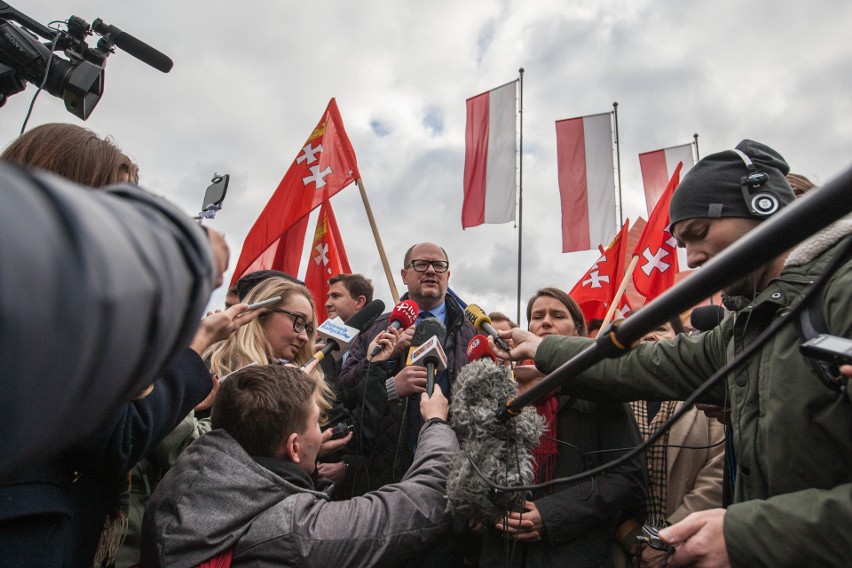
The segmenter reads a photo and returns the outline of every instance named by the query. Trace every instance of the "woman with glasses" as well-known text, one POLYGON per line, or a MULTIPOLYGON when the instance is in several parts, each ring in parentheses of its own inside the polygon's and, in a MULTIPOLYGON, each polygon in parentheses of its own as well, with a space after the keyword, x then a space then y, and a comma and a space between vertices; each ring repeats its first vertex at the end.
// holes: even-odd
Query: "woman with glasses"
MULTIPOLYGON (((507 512, 485 536, 481 566, 503 565, 512 566, 612 566, 612 543, 621 509, 641 504, 644 491, 644 463, 638 457, 594 478, 577 484, 553 486, 535 491, 524 503, 521 511, 507 512)), ((536 484, 587 471, 620 456, 624 450, 639 445, 639 436, 629 407, 625 404, 592 402, 561 394, 557 389, 536 403, 536 411, 545 418, 546 430, 535 450, 536 484)), ((529 300, 527 311, 529 331, 540 337, 551 335, 577 336, 586 334, 586 321, 577 303, 562 290, 555 288, 542 288, 529 300)), ((543 376, 531 365, 515 366, 515 374, 521 391, 539 381, 543 376)))
MULTIPOLYGON (((250 304, 278 296, 282 297, 280 302, 270 307, 256 320, 242 327, 226 340, 215 346, 205 355, 209 358, 211 372, 220 378, 250 364, 292 364, 300 366, 313 356, 316 337, 316 321, 314 300, 306 287, 279 277, 270 277, 251 290, 243 301, 250 304)), ((318 402, 324 413, 331 407, 330 401, 333 397, 323 378, 322 372, 317 365, 310 374, 320 383, 323 395, 318 402)))

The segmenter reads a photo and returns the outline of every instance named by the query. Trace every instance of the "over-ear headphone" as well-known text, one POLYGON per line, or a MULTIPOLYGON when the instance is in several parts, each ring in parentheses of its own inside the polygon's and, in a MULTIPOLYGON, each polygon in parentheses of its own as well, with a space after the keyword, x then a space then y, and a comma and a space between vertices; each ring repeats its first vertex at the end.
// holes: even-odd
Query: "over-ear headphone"
POLYGON ((779 209, 780 204, 777 196, 770 192, 761 189, 769 180, 768 174, 762 171, 758 170, 750 158, 743 152, 737 149, 732 150, 742 159, 748 170, 748 174, 742 177, 740 181, 743 198, 748 209, 751 215, 762 218, 767 217, 775 213, 779 209))

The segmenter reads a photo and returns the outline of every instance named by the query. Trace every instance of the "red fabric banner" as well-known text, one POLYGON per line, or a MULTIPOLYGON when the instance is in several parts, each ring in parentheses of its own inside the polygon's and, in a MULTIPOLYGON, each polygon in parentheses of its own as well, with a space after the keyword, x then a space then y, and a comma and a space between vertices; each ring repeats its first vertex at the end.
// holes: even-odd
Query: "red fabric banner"
POLYGON ((330 201, 322 204, 319 215, 310 253, 305 279, 306 286, 314 296, 318 322, 324 322, 327 318, 325 303, 329 290, 328 279, 338 274, 349 274, 351 270, 331 205, 330 201))
MULTIPOLYGON (((622 279, 624 275, 625 256, 627 252, 627 237, 629 230, 629 221, 627 219, 619 232, 607 248, 602 251, 602 255, 580 279, 571 290, 569 294, 580 306, 587 321, 604 318, 622 279)), ((625 315, 631 308, 625 294, 622 300, 620 308, 625 315)))
POLYGON ((657 203, 633 252, 633 256, 639 256, 639 261, 633 273, 633 282, 636 290, 650 301, 672 286, 678 269, 677 250, 677 242, 668 230, 669 220, 669 204, 675 188, 679 185, 680 173, 683 163, 679 162, 664 192, 657 203))
POLYGON ((335 100, 332 98, 324 114, 291 165, 246 238, 231 281, 231 286, 242 276, 252 271, 263 269, 278 269, 296 277, 303 248, 308 216, 312 210, 360 177, 354 152, 343 125, 335 100))

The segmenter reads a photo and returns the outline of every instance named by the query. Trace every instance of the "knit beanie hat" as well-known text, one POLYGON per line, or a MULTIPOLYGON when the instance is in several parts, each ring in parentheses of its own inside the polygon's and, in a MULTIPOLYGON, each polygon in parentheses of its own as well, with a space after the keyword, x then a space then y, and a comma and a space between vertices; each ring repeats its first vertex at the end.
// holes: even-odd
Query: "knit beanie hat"
POLYGON ((780 154, 766 145, 750 140, 744 140, 737 145, 736 150, 728 150, 707 156, 699 161, 686 175, 673 194, 670 203, 670 232, 679 221, 694 218, 738 217, 764 219, 796 199, 785 176, 789 171, 789 166, 780 154), (750 168, 747 161, 753 162, 750 168))

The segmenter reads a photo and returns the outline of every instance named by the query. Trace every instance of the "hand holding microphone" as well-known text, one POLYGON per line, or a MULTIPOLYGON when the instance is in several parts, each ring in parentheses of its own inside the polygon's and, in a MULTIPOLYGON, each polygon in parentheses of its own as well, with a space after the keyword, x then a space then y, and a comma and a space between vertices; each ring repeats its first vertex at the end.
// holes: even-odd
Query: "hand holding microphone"
POLYGON ((395 347, 400 338, 401 332, 391 326, 390 328, 376 336, 369 346, 368 351, 372 354, 378 347, 379 353, 374 356, 368 356, 368 361, 374 362, 378 362, 390 360, 395 347))
POLYGON ((328 354, 332 354, 338 360, 348 344, 374 320, 384 309, 384 303, 380 300, 376 299, 367 304, 344 323, 338 318, 327 320, 317 329, 319 335, 325 339, 326 345, 301 367, 306 369, 315 362, 322 361, 328 354))
MULTIPOLYGON (((393 309, 389 317, 389 329, 392 328, 396 330, 405 330, 412 326, 415 322, 419 313, 419 307, 413 300, 406 300, 397 304, 393 309)), ((370 352, 369 359, 375 358, 381 350, 381 346, 377 345, 370 352)), ((403 347, 398 344, 405 342, 401 338, 394 350, 393 355, 397 355, 399 350, 403 347)))

